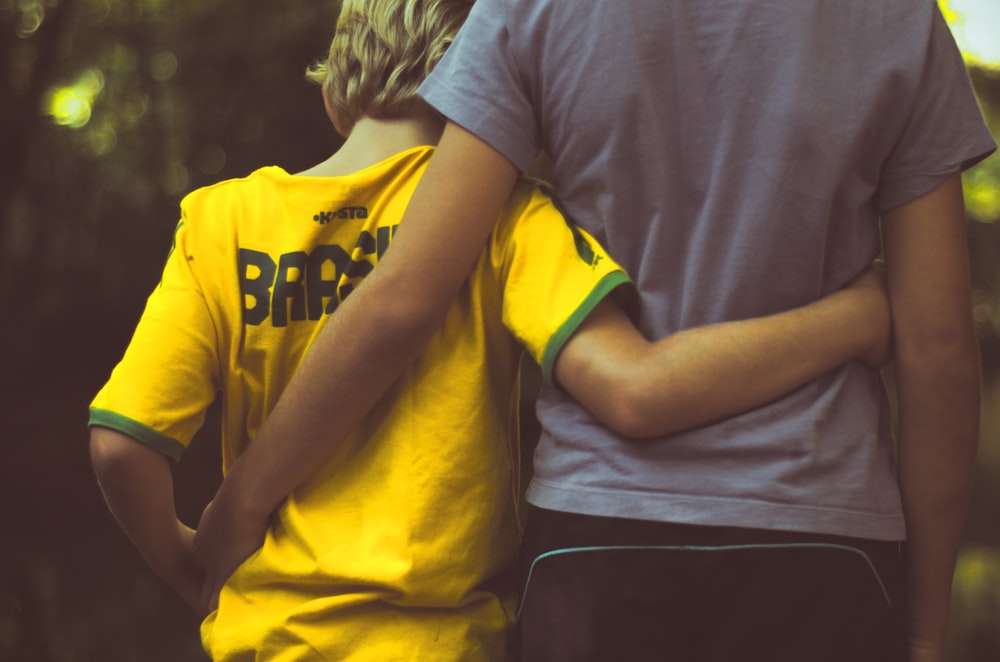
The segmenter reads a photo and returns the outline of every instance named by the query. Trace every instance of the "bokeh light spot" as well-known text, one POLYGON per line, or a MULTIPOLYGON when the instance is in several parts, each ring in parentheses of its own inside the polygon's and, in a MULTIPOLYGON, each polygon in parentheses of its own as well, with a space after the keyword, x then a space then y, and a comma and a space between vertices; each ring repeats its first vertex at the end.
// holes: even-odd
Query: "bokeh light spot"
POLYGON ((17 3, 17 8, 19 12, 18 20, 16 28, 16 34, 22 38, 29 38, 35 34, 40 28, 45 18, 45 8, 41 1, 35 0, 22 0, 17 3))
POLYGON ((970 64, 993 70, 1000 71, 1000 2, 996 0, 940 0, 939 4, 963 55, 970 64))
POLYGON ((94 102, 104 87, 104 75, 99 69, 87 69, 76 82, 68 86, 56 88, 50 91, 46 111, 53 119, 56 124, 76 129, 86 126, 91 119, 94 102))
POLYGON ((178 61, 176 55, 170 51, 163 51, 153 56, 150 63, 150 74, 155 81, 162 83, 171 80, 176 74, 178 67, 178 61))
POLYGON ((219 145, 214 143, 204 146, 198 153, 195 162, 199 171, 207 175, 214 175, 219 173, 225 165, 226 159, 226 151, 219 145))

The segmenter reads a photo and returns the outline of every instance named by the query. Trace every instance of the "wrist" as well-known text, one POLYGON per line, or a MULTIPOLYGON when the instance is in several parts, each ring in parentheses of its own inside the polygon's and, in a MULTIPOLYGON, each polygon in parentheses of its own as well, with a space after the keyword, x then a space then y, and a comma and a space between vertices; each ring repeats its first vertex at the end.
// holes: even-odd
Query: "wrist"
POLYGON ((872 367, 879 368, 891 359, 891 319, 887 299, 882 291, 873 287, 853 287, 843 291, 852 307, 848 323, 853 329, 857 344, 855 357, 872 367))
POLYGON ((254 481, 246 469, 246 462, 237 461, 233 465, 223 481, 212 502, 213 508, 226 513, 228 517, 237 518, 244 521, 262 521, 267 519, 280 503, 283 497, 273 498, 259 487, 265 483, 258 481, 254 481))
POLYGON ((816 324, 822 325, 823 335, 831 340, 837 339, 837 343, 832 349, 846 359, 860 358, 873 349, 879 339, 873 320, 873 311, 872 297, 857 288, 851 287, 835 292, 812 304, 817 311, 823 311, 816 319, 816 324))

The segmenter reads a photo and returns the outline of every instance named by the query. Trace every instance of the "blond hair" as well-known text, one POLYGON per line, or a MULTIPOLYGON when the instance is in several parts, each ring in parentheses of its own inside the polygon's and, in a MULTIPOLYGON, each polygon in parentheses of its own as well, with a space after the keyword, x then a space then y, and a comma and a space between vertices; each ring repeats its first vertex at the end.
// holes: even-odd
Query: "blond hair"
POLYGON ((321 85, 327 101, 345 135, 350 132, 357 120, 366 115, 376 119, 391 119, 407 115, 428 107, 416 94, 417 88, 441 58, 467 16, 473 0, 344 0, 327 58, 311 65, 306 74, 308 79, 321 85))

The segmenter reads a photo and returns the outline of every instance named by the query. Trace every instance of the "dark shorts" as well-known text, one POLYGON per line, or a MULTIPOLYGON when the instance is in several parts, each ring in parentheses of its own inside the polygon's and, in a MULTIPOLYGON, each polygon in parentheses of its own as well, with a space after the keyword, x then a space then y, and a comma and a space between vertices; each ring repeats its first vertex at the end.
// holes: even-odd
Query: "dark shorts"
POLYGON ((529 513, 524 549, 525 587, 520 609, 522 662, 653 661, 704 662, 906 662, 898 543, 829 536, 721 527, 703 527, 559 513, 531 507, 529 513))

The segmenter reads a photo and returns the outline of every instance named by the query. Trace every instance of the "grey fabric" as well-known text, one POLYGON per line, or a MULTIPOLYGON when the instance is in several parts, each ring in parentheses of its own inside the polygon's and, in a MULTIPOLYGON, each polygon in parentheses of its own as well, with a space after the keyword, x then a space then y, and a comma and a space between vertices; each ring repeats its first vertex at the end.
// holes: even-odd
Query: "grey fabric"
MULTIPOLYGON (((481 137, 524 170, 541 148, 555 161, 554 189, 570 215, 602 241, 636 281, 642 298, 640 328, 649 339, 703 324, 758 316, 798 306, 841 288, 879 253, 878 213, 924 194, 953 172, 984 158, 994 147, 974 99, 963 64, 934 0, 725 0, 585 0, 477 0, 466 27, 420 92, 444 115, 481 137)), ((555 387, 545 389, 537 406, 543 429, 528 499, 539 507, 579 513, 685 523, 807 531, 888 540, 905 536, 895 473, 887 401, 878 374, 854 361, 761 410, 664 440, 636 442, 617 438, 555 387)))

